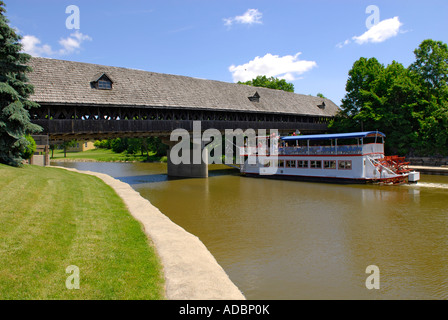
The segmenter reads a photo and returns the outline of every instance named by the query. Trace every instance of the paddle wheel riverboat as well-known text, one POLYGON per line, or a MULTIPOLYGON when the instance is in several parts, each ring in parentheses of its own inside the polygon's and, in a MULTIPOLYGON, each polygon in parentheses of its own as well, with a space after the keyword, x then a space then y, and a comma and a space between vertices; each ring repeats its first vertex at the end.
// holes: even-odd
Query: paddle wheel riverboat
POLYGON ((410 170, 404 158, 395 156, 384 156, 384 142, 385 134, 377 131, 372 132, 360 132, 336 134, 308 135, 298 135, 279 137, 257 137, 257 147, 245 147, 245 160, 239 171, 245 176, 261 176, 271 178, 310 181, 318 181, 344 183, 370 183, 391 184, 416 183, 420 178, 420 174, 410 170))

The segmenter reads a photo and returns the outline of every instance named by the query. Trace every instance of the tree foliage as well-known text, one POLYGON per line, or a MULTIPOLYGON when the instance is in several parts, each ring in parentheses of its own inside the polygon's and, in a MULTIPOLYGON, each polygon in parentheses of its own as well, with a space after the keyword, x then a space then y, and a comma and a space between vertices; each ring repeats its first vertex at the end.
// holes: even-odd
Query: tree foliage
POLYGON ((414 52, 417 60, 407 68, 395 61, 385 67, 374 58, 361 58, 355 62, 349 74, 346 86, 346 94, 343 100, 340 112, 329 126, 338 132, 374 130, 382 131, 388 136, 387 151, 401 155, 446 155, 448 151, 447 75, 448 71, 447 65, 448 49, 445 44, 431 40, 425 40, 414 52))
POLYGON ((29 143, 26 137, 27 134, 36 133, 42 130, 39 126, 32 124, 29 117, 29 110, 38 106, 37 104, 28 100, 28 98, 33 92, 33 87, 27 81, 26 73, 32 71, 26 64, 30 56, 21 52, 22 48, 20 41, 21 37, 8 25, 8 21, 4 15, 6 11, 4 2, 0 0, 0 162, 8 165, 19 166, 22 160, 22 156, 29 143))
POLYGON ((256 78, 246 82, 238 82, 239 84, 243 84, 252 86, 257 87, 262 87, 290 92, 294 92, 294 85, 291 83, 286 82, 286 80, 273 77, 269 77, 269 78, 263 75, 262 77, 261 75, 256 77, 256 78))
POLYGON ((125 152, 129 154, 136 154, 140 152, 141 155, 148 154, 148 152, 155 152, 157 156, 166 156, 168 147, 161 142, 160 138, 156 137, 151 137, 147 138, 122 138, 108 139, 95 142, 94 146, 98 148, 111 149, 117 153, 125 152))
POLYGON ((25 159, 29 160, 37 150, 37 146, 35 140, 29 135, 27 135, 26 138, 27 142, 28 140, 28 144, 24 149, 24 150, 22 154, 22 158, 25 159))

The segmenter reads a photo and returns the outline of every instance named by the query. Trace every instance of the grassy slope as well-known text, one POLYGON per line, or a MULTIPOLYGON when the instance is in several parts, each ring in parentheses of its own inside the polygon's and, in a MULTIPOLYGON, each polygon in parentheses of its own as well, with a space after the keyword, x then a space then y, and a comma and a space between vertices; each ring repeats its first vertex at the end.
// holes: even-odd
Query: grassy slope
MULTIPOLYGON (((99 161, 142 161, 146 160, 146 156, 141 156, 140 154, 134 155, 128 155, 124 153, 115 153, 111 150, 107 149, 95 149, 82 152, 67 152, 67 159, 87 159, 99 161)), ((50 159, 56 161, 65 159, 63 150, 54 150, 54 156, 50 159)), ((154 155, 154 153, 150 153, 150 156, 154 155)))
POLYGON ((122 201, 111 188, 95 177, 69 172, 61 169, 30 166, 15 169, 0 164, 0 299, 164 299, 162 269, 154 250, 144 234, 139 223, 132 218, 122 201), (64 284, 68 276, 65 271, 69 265, 76 265, 80 270, 80 290, 68 290, 64 284))

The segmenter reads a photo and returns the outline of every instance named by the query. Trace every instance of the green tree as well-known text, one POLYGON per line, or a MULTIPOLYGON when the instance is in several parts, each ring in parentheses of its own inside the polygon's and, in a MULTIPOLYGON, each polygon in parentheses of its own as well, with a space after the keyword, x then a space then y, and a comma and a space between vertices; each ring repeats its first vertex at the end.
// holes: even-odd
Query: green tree
POLYGON ((35 140, 29 135, 27 135, 26 138, 28 142, 28 144, 24 149, 22 156, 23 159, 27 159, 27 160, 31 159, 31 158, 36 151, 37 147, 35 140))
POLYGON ((143 156, 143 151, 142 140, 144 139, 138 138, 128 138, 127 141, 126 152, 133 155, 139 153, 137 152, 141 152, 143 156))
POLYGON ((446 99, 448 91, 448 45, 440 41, 435 41, 431 39, 427 39, 422 42, 414 52, 416 58, 415 62, 410 65, 409 69, 417 76, 418 80, 423 86, 427 95, 433 95, 441 99, 446 99))
POLYGON ((77 141, 76 140, 72 140, 70 141, 64 141, 61 145, 62 149, 63 147, 64 154, 64 158, 66 158, 67 148, 74 147, 76 145, 77 141))
POLYGON ((339 132, 359 131, 363 131, 369 128, 374 120, 371 113, 372 97, 371 92, 374 82, 379 79, 384 71, 384 66, 378 62, 376 58, 369 59, 362 57, 354 63, 348 74, 349 76, 346 85, 346 94, 342 102, 341 109, 335 119, 331 122, 330 127, 339 132))
POLYGON ((420 144, 420 152, 424 155, 448 155, 448 46, 444 42, 427 39, 422 42, 414 52, 415 56, 415 62, 410 65, 409 68, 415 80, 421 87, 421 94, 418 99, 418 110, 420 125, 420 129, 418 133, 418 140, 420 144))
POLYGON ((126 138, 114 138, 116 139, 112 139, 110 143, 111 149, 116 153, 121 153, 125 151, 127 147, 126 140, 126 138))
POLYGON ((160 138, 158 137, 150 137, 146 139, 147 141, 147 146, 150 151, 155 152, 156 152, 157 156, 165 156, 167 155, 168 147, 167 145, 163 144, 160 138))
POLYGON ((104 139, 106 140, 99 140, 95 141, 94 145, 96 148, 111 149, 111 145, 110 144, 111 140, 110 140, 104 139))
POLYGON ((317 96, 318 97, 325 99, 327 98, 321 93, 318 93, 317 96))
POLYGON ((404 155, 415 149, 416 133, 419 128, 418 114, 415 112, 420 91, 419 86, 414 83, 409 71, 401 64, 395 61, 386 67, 382 65, 374 58, 368 59, 362 58, 355 62, 349 73, 346 89, 347 93, 343 101, 340 112, 330 125, 336 131, 361 131, 379 130, 387 134, 388 140, 385 152, 404 155))
POLYGON ((261 75, 256 77, 256 78, 246 82, 238 82, 239 84, 243 84, 252 86, 257 87, 264 87, 272 89, 281 90, 289 92, 294 92, 294 85, 291 83, 286 82, 286 80, 273 77, 266 78, 268 77, 264 76, 261 76, 261 75))
POLYGON ((21 52, 22 48, 20 41, 21 37, 7 24, 9 22, 5 16, 5 6, 4 2, 0 0, 0 162, 8 165, 17 166, 21 164, 23 152, 29 143, 25 135, 40 132, 42 128, 31 123, 29 115, 30 108, 40 107, 36 103, 29 101, 28 98, 33 92, 33 87, 27 81, 26 73, 31 72, 31 68, 25 64, 30 60, 30 56, 21 52))

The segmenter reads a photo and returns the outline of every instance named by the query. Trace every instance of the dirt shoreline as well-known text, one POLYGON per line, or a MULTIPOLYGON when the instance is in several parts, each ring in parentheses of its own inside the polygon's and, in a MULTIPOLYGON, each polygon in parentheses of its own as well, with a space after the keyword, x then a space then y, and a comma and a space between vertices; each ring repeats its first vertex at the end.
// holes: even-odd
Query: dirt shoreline
POLYGON ((147 200, 144 198, 129 185, 105 174, 88 171, 81 171, 76 169, 53 166, 53 167, 95 176, 101 179, 115 190, 118 195, 122 198, 132 216, 143 225, 144 231, 154 244, 161 261, 164 270, 166 297, 170 300, 245 300, 244 295, 230 279, 224 270, 218 263, 199 238, 193 235, 174 223, 147 200))

